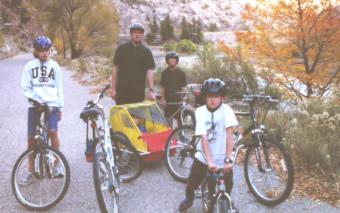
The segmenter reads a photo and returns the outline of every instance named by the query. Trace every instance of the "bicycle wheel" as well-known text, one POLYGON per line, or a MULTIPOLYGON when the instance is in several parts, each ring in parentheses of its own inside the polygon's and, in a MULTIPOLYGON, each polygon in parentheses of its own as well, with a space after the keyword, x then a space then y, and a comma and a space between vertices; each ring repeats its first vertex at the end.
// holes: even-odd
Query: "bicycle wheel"
POLYGON ((101 212, 106 213, 118 213, 118 198, 116 188, 118 181, 116 177, 112 175, 112 171, 109 164, 106 160, 106 155, 102 152, 96 152, 94 157, 93 168, 93 172, 94 182, 97 200, 100 208, 101 212))
POLYGON ((166 165, 169 172, 175 180, 182 182, 186 182, 189 176, 191 167, 194 160, 195 148, 196 141, 198 137, 194 137, 194 128, 191 126, 182 126, 182 127, 175 129, 172 133, 167 140, 166 147, 166 165))
POLYGON ((182 114, 182 118, 183 122, 181 125, 183 126, 185 125, 189 125, 195 127, 196 122, 195 118, 195 114, 194 111, 186 109, 185 109, 182 114))
POLYGON ((132 146, 129 140, 124 134, 119 132, 116 132, 111 135, 112 145, 114 152, 116 156, 116 160, 118 167, 119 175, 121 179, 122 182, 126 183, 134 180, 140 176, 142 172, 142 169, 141 160, 138 153, 132 146))
POLYGON ((68 162, 62 153, 50 147, 45 147, 38 149, 30 149, 21 154, 16 162, 12 172, 11 182, 12 186, 12 190, 19 203, 29 210, 39 211, 51 208, 61 201, 68 189, 70 181, 70 172, 68 162), (59 175, 56 175, 57 171, 59 175))
MULTIPOLYGON (((202 183, 201 185, 202 199, 203 212, 206 213, 231 213, 230 204, 226 196, 222 195, 220 197, 216 195, 217 196, 213 196, 213 193, 209 193, 208 184, 208 178, 205 178, 202 183), (219 198, 218 199, 218 200, 215 199, 219 198)), ((217 188, 216 191, 218 190, 217 188)))
POLYGON ((252 192, 259 202, 265 205, 272 206, 276 205, 284 201, 289 195, 293 186, 293 180, 294 178, 292 161, 284 147, 281 143, 264 139, 261 146, 256 146, 254 145, 247 149, 245 160, 244 171, 246 182, 251 192, 252 192), (265 158, 265 152, 268 152, 268 162, 265 158))

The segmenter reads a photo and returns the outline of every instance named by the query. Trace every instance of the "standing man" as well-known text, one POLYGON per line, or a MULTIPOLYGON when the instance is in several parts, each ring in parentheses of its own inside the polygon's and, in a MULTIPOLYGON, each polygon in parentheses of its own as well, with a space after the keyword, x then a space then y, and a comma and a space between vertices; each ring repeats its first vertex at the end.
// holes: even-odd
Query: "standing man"
POLYGON ((145 79, 148 87, 148 95, 150 99, 155 100, 155 97, 153 83, 153 75, 152 70, 155 68, 155 64, 153 56, 149 48, 142 43, 142 39, 144 34, 144 28, 142 24, 138 23, 133 23, 130 28, 131 41, 121 45, 117 49, 114 58, 114 63, 112 73, 112 97, 116 102, 118 104, 123 104, 141 102, 145 100, 145 79))

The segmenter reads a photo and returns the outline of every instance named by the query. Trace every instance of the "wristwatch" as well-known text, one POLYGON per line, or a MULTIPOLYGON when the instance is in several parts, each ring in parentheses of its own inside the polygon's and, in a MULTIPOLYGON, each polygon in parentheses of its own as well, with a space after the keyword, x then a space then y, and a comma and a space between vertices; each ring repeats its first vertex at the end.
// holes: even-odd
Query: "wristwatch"
POLYGON ((151 92, 153 92, 155 91, 151 88, 147 89, 151 92))
POLYGON ((233 162, 234 161, 230 158, 228 157, 224 159, 224 163, 228 164, 232 164, 233 162))

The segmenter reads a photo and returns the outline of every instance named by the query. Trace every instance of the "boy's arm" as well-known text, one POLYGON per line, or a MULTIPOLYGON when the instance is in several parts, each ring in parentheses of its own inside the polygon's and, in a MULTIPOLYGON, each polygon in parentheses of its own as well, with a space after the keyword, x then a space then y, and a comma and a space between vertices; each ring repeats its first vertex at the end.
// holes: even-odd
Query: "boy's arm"
POLYGON ((27 67, 25 67, 21 80, 21 85, 23 89, 25 98, 29 98, 34 99, 34 95, 32 87, 32 80, 31 75, 27 67))
POLYGON ((63 87, 63 83, 61 70, 59 66, 57 66, 57 85, 59 100, 59 107, 61 112, 62 110, 62 109, 64 106, 64 100, 63 87))
POLYGON ((228 127, 226 130, 227 137, 226 142, 226 151, 225 156, 226 158, 230 158, 232 157, 233 143, 233 127, 228 127))
POLYGON ((146 74, 147 82, 149 97, 151 100, 155 100, 156 98, 155 99, 154 89, 153 74, 152 69, 148 69, 146 74))
POLYGON ((161 86, 161 104, 165 105, 165 93, 164 88, 165 87, 161 86))
POLYGON ((209 170, 213 172, 215 172, 217 167, 216 166, 214 162, 211 157, 208 145, 208 140, 206 135, 201 135, 201 142, 203 153, 206 159, 208 166, 209 170))

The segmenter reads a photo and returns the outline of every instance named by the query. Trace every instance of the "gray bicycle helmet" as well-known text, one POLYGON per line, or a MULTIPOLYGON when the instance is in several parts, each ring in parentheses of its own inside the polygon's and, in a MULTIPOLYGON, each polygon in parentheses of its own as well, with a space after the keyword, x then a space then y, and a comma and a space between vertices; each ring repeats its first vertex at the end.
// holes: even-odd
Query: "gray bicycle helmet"
POLYGON ((221 80, 217 78, 209 78, 208 80, 204 81, 204 82, 201 89, 201 93, 202 95, 213 94, 220 94, 218 95, 225 96, 226 94, 226 87, 225 83, 221 80))
POLYGON ((131 33, 136 30, 138 30, 142 32, 143 34, 144 32, 144 28, 142 24, 137 22, 135 23, 133 23, 130 27, 130 33, 131 33))

